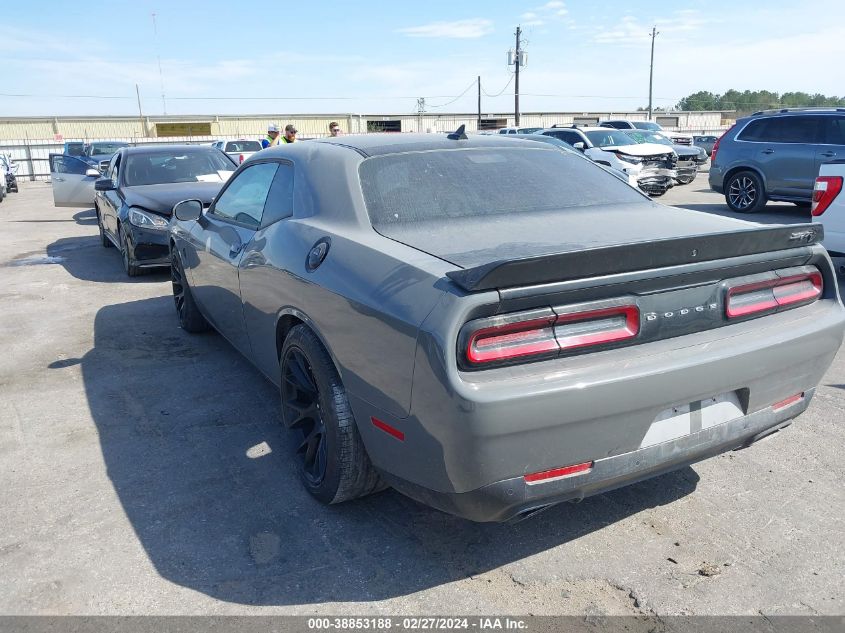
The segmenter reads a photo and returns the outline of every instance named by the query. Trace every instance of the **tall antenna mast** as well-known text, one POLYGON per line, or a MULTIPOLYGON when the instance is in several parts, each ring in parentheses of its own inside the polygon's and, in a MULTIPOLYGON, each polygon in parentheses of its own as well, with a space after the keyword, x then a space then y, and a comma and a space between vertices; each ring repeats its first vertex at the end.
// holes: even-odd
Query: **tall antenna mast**
POLYGON ((160 79, 161 95, 163 107, 163 114, 167 115, 166 106, 166 102, 162 68, 158 42, 156 18, 156 13, 154 12, 151 14, 154 31, 154 37, 156 49, 156 54, 160 79))

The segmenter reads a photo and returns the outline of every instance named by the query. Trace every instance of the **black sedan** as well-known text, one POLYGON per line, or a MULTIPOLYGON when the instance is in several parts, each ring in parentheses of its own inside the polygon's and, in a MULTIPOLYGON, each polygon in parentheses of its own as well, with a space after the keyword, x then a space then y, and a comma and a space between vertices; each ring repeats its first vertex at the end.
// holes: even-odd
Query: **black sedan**
POLYGON ((769 227, 655 203, 583 156, 544 143, 481 135, 469 139, 461 130, 451 135, 375 134, 324 139, 263 150, 244 162, 207 209, 200 199, 176 204, 170 230, 172 286, 180 325, 189 332, 214 327, 279 387, 283 421, 296 435, 296 457, 304 487, 321 502, 337 504, 390 486, 431 506, 482 522, 526 517, 552 504, 614 489, 750 443, 785 426, 806 408, 842 342, 845 319, 832 264, 819 241, 822 229, 812 224, 769 227))
POLYGON ((169 145, 165 146, 128 147, 119 150, 112 158, 105 176, 95 182, 95 206, 102 243, 104 247, 116 246, 120 250, 127 275, 136 276, 145 268, 168 266, 170 262, 167 232, 173 204, 185 199, 197 199, 207 206, 237 166, 227 155, 217 149, 205 146, 169 145))

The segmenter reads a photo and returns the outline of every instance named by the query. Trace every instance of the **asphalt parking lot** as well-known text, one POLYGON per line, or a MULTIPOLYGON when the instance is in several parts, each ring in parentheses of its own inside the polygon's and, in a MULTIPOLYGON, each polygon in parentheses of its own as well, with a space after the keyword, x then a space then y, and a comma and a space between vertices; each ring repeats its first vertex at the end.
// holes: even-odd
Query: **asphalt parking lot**
MULTIPOLYGON (((48 183, 22 183, 21 191, 0 204, 0 293, 3 309, 0 318, 0 516, 0 614, 582 614, 845 614, 842 580, 845 575, 845 460, 845 356, 840 352, 807 411, 792 426, 749 449, 720 456, 670 474, 576 504, 565 504, 516 525, 478 525, 440 513, 389 490, 357 502, 326 508, 313 501, 300 486, 279 419, 275 389, 217 334, 193 336, 178 328, 167 273, 126 278, 117 251, 100 246, 93 209, 55 209, 48 183)), ((708 190, 705 174, 690 185, 673 189, 659 201, 708 213, 727 213, 723 199, 708 190)), ((807 211, 779 203, 753 219, 764 222, 805 222, 807 211)))

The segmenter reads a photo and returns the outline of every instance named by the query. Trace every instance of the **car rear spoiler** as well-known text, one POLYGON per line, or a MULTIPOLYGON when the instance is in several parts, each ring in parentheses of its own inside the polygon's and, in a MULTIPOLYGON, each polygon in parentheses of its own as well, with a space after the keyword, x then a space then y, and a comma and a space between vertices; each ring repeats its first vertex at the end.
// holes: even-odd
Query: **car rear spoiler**
POLYGON ((563 281, 679 265, 700 261, 709 261, 781 250, 819 243, 824 238, 823 227, 819 224, 796 224, 791 225, 650 241, 492 262, 471 268, 447 272, 447 276, 460 287, 469 292, 563 281))

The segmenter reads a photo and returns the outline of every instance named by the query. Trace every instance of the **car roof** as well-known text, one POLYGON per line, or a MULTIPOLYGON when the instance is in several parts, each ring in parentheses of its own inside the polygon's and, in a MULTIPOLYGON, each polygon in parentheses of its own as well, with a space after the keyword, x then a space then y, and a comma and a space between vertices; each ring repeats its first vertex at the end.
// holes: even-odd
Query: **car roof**
POLYGON ((827 107, 819 106, 821 107, 791 108, 787 108, 764 110, 756 112, 745 118, 754 118, 768 116, 797 116, 810 114, 817 115, 841 115, 845 112, 845 108, 838 108, 833 106, 827 107))
MULTIPOLYGON (((414 151, 422 151, 475 148, 484 147, 515 147, 510 141, 497 135, 489 135, 471 134, 466 139, 456 140, 449 139, 446 133, 427 134, 382 133, 340 136, 298 142, 293 146, 307 143, 311 145, 332 145, 349 148, 366 157, 414 151)), ((268 156, 282 152, 286 146, 282 145, 266 150, 268 156)))
POLYGON ((581 126, 579 125, 575 127, 562 127, 546 128, 540 131, 543 132, 549 131, 572 130, 585 132, 592 131, 601 131, 606 132, 609 128, 600 127, 594 126, 581 126))

